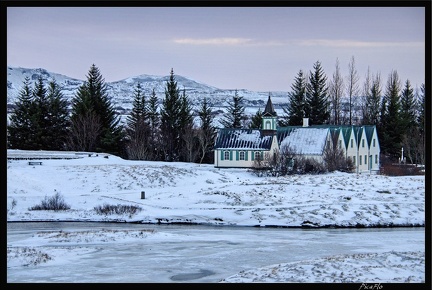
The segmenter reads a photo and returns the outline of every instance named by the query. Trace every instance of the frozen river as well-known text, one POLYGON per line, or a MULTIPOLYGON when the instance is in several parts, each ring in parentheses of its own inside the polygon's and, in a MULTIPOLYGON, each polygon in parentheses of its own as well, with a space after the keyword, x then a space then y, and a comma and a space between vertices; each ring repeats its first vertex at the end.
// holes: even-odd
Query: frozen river
MULTIPOLYGON (((341 254, 374 253, 393 251, 425 251, 425 228, 376 228, 354 229, 304 229, 202 226, 186 225, 149 225, 135 224, 74 222, 70 223, 7 223, 7 243, 9 248, 19 244, 41 231, 82 231, 104 229, 150 229, 169 234, 159 239, 141 239, 139 243, 103 242, 76 245, 94 249, 72 263, 48 263, 25 267, 7 267, 7 282, 55 282, 68 283, 72 282, 95 283, 113 282, 117 283, 173 283, 177 282, 198 283, 217 282, 246 269, 252 269, 279 263, 294 262, 341 254)), ((42 247, 54 246, 48 243, 42 247)))

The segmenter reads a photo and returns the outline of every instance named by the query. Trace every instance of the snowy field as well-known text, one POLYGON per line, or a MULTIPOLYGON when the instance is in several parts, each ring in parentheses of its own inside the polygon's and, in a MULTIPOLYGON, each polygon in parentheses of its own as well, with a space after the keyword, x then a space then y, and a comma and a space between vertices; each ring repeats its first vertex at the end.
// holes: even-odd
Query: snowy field
MULTIPOLYGON (((160 223, 184 223, 241 226, 326 227, 425 226, 425 176, 392 177, 379 175, 336 173, 320 175, 295 175, 283 177, 258 177, 247 169, 218 169, 213 166, 188 163, 173 163, 124 160, 112 155, 81 152, 57 152, 8 150, 7 175, 7 221, 98 221, 160 223), (30 210, 56 195, 61 197, 70 208, 62 211, 30 210), (133 213, 100 215, 95 208, 104 206, 128 206, 137 209, 133 213), (28 161, 41 161, 43 165, 29 165, 28 161)), ((321 259, 274 265, 254 270, 246 270, 220 282, 398 282, 425 283, 425 251, 415 251, 333 256, 321 259)), ((75 247, 60 253, 46 253, 30 245, 14 245, 8 241, 8 258, 7 267, 36 267, 42 263, 59 263, 58 259, 71 259, 78 253, 84 255, 85 248, 75 247)), ((37 239, 49 239, 58 242, 62 240, 74 244, 84 244, 95 239, 103 239, 111 243, 121 242, 125 239, 135 239, 150 238, 164 233, 131 231, 123 232, 97 231, 78 233, 54 233, 34 238, 32 245, 37 245, 37 239)))

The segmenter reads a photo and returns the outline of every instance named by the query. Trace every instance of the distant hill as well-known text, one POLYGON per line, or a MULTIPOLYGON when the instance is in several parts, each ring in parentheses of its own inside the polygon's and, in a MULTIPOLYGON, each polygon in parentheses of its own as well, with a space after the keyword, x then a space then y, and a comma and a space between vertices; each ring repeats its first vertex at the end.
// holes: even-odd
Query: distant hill
MULTIPOLYGON (((150 96, 153 88, 161 101, 164 97, 164 91, 166 83, 169 79, 169 76, 158 76, 143 74, 138 76, 134 76, 121 80, 113 82, 106 82, 109 95, 112 99, 113 106, 117 108, 122 108, 127 111, 132 108, 133 96, 137 83, 140 83, 146 96, 150 96)), ((66 99, 70 101, 73 97, 78 87, 82 84, 84 80, 75 79, 58 73, 50 72, 42 68, 32 68, 12 67, 8 66, 7 71, 7 104, 13 104, 16 100, 20 90, 22 88, 25 77, 29 77, 33 84, 41 74, 46 80, 55 79, 62 88, 62 92, 66 99)), ((215 110, 225 107, 235 93, 235 89, 220 89, 179 75, 175 75, 179 90, 185 90, 192 104, 197 107, 201 102, 204 97, 207 97, 211 107, 215 110)), ((244 98, 244 105, 255 113, 258 108, 264 109, 269 93, 269 92, 256 92, 243 89, 238 89, 238 94, 244 98)), ((270 92, 274 105, 277 108, 279 104, 287 102, 287 92, 270 92)))

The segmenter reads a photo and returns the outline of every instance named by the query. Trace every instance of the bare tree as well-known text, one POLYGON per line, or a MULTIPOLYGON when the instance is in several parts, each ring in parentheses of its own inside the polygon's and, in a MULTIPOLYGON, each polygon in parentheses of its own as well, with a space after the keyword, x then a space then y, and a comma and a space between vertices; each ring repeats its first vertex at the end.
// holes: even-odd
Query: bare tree
POLYGON ((183 135, 182 133, 182 138, 184 142, 184 147, 182 148, 184 159, 185 157, 185 162, 194 162, 196 159, 198 154, 198 150, 197 149, 198 145, 197 132, 193 125, 191 126, 186 129, 185 129, 183 135))
POLYGON ((129 159, 134 160, 147 160, 151 159, 152 149, 150 145, 150 128, 147 122, 146 123, 143 117, 142 117, 137 120, 137 122, 134 126, 133 130, 129 130, 129 135, 130 140, 127 141, 126 151, 129 159))
POLYGON ((343 79, 340 72, 339 61, 340 60, 336 59, 336 65, 332 80, 330 80, 329 85, 329 93, 331 100, 332 110, 331 115, 332 123, 335 125, 339 125, 340 123, 341 107, 341 101, 343 93, 344 85, 343 79))
POLYGON ((348 68, 347 87, 346 85, 349 101, 349 125, 352 125, 353 113, 354 108, 358 105, 358 98, 359 88, 358 84, 359 78, 355 65, 355 60, 353 55, 348 66, 348 68))
POLYGON ((323 160, 326 168, 330 173, 337 170, 347 172, 351 172, 354 168, 353 164, 350 158, 346 158, 344 151, 341 147, 338 141, 338 136, 339 135, 335 134, 331 136, 332 140, 331 145, 327 146, 324 151, 323 160))
POLYGON ((205 130, 202 128, 198 128, 196 131, 197 136, 198 140, 199 162, 201 164, 205 158, 207 154, 211 151, 214 143, 213 139, 214 137, 212 133, 207 130, 205 130))
POLYGON ((100 119, 98 115, 91 111, 88 111, 83 114, 77 115, 71 119, 71 127, 70 134, 67 139, 67 146, 69 150, 86 151, 93 151, 96 149, 96 145, 97 139, 101 132, 102 126, 100 119))

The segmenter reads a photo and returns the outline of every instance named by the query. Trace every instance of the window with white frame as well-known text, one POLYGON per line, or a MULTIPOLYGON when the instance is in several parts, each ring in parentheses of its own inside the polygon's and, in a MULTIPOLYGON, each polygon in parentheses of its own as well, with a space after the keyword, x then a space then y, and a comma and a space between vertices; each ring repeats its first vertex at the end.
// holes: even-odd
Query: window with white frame
POLYGON ((254 151, 254 159, 257 160, 262 160, 262 156, 260 151, 256 151, 255 153, 254 151))
POLYGON ((375 139, 373 139, 373 147, 375 147, 375 139))
POLYGON ((356 165, 356 156, 353 156, 353 164, 356 165))
POLYGON ((364 147, 364 138, 362 141, 362 147, 364 147))
POLYGON ((362 157, 360 154, 359 159, 359 165, 362 165, 362 157))
POLYGON ((229 160, 230 158, 230 152, 228 151, 224 151, 224 160, 229 160))
POLYGON ((367 164, 367 155, 365 155, 364 158, 364 164, 367 164))
POLYGON ((342 148, 342 142, 343 141, 339 140, 339 148, 342 148))
POLYGON ((353 139, 351 139, 351 148, 353 148, 353 139))
POLYGON ((239 160, 245 160, 245 152, 244 151, 240 151, 239 156, 239 160))
POLYGON ((378 164, 378 155, 375 155, 375 164, 378 164))

